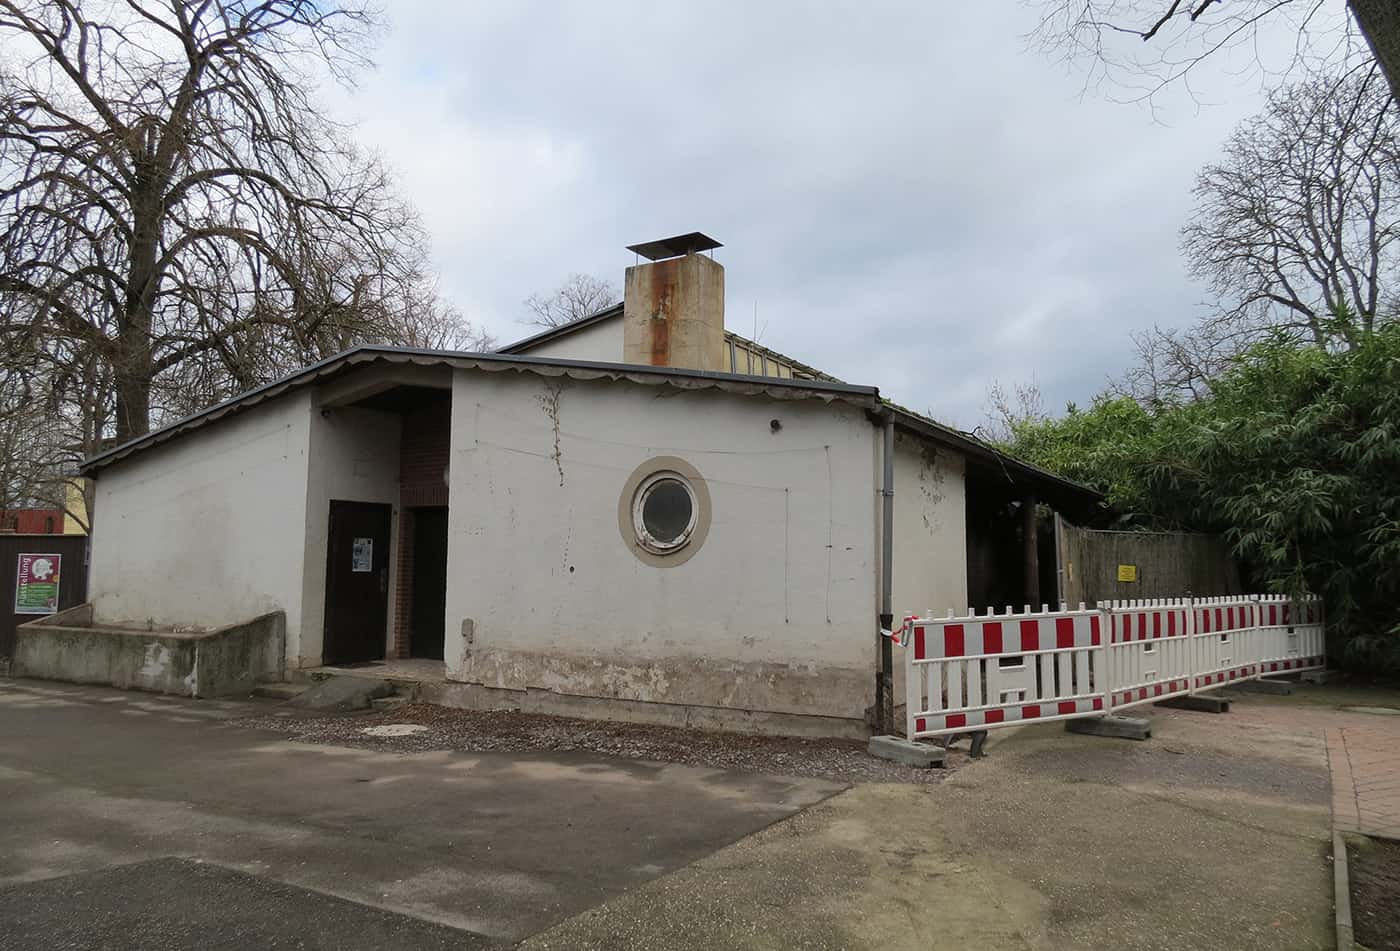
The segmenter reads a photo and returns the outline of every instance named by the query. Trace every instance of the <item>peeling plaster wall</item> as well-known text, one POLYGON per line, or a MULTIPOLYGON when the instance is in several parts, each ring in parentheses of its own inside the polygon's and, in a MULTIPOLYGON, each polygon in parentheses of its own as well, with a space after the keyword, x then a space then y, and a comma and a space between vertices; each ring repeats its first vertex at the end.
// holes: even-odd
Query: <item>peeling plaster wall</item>
MULTIPOLYGON (((960 613, 967 607, 965 460, 949 450, 937 450, 918 440, 897 433, 895 451, 895 524, 893 542, 893 608, 896 625, 905 613, 944 615, 950 608, 960 613)), ((904 698, 904 659, 900 648, 894 648, 896 704, 904 698)))
POLYGON ((285 612, 288 643, 294 643, 301 628, 303 566, 311 393, 300 392, 104 469, 97 480, 88 593, 97 622, 219 627, 279 610, 285 612))
MULTIPOLYGON (((288 664, 294 666, 317 666, 322 662, 329 511, 330 500, 386 503, 393 506, 387 591, 395 591, 399 524, 401 418, 394 414, 350 407, 330 407, 323 414, 318 410, 311 415, 310 456, 307 481, 304 556, 304 584, 299 638, 288 638, 288 664)), ((386 649, 393 627, 392 600, 386 613, 386 649)))
POLYGON ((616 363, 623 361, 624 322, 620 314, 616 317, 600 321, 588 327, 570 332, 552 340, 532 347, 523 353, 533 357, 544 357, 616 363))
POLYGON ((860 718, 871 701, 875 658, 876 526, 870 512, 877 488, 871 455, 878 432, 855 406, 745 398, 718 393, 661 391, 626 384, 460 372, 454 377, 446 657, 449 679, 501 688, 541 688, 568 695, 860 718), (663 568, 646 564, 630 551, 619 528, 619 500, 629 476, 645 459, 678 456, 700 471, 711 497, 712 519, 705 541, 685 563, 663 568))

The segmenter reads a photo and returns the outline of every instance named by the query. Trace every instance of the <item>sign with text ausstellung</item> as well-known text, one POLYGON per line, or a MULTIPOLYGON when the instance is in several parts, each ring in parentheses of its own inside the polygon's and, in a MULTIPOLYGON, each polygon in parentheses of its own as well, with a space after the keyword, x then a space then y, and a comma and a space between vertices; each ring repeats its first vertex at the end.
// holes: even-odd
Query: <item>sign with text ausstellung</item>
POLYGON ((19 553, 17 560, 17 569, 14 614, 54 614, 58 608, 62 556, 57 554, 19 553))

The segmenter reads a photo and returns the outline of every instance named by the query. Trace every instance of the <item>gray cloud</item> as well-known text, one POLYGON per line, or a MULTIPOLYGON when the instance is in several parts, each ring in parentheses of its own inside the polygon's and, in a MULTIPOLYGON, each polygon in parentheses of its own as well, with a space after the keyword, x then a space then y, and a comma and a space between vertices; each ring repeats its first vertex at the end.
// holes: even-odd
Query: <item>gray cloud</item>
POLYGON ((359 138, 382 153, 426 218, 446 291, 470 317, 505 340, 524 335, 522 299, 577 270, 620 281, 629 243, 699 228, 724 242, 730 327, 752 331, 755 309, 763 343, 855 382, 878 384, 893 399, 969 428, 978 422, 988 382, 1036 379, 1052 404, 1087 399, 1130 360, 1132 328, 1188 323, 1204 293, 1188 281, 1176 245, 1196 169, 1211 159, 1232 126, 1260 105, 1259 89, 1221 66, 1197 80, 1226 104, 1195 111, 1181 101, 1159 125, 1143 109, 1080 96, 1081 78, 1023 48, 1034 13, 1016 4, 768 3, 663 4, 555 3, 446 4, 396 0, 377 68, 353 95, 332 94, 334 109, 360 121, 359 138))

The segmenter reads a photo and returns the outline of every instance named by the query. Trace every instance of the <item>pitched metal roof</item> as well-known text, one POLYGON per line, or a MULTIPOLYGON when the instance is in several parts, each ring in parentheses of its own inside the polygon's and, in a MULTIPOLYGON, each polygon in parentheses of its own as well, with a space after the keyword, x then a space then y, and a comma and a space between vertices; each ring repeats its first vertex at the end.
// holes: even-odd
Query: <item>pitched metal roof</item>
MULTIPOLYGON (((507 354, 523 354, 538 346, 606 321, 623 316, 623 303, 618 303, 592 314, 521 339, 500 348, 495 352, 507 354)), ((844 382, 834 376, 734 332, 726 329, 724 335, 726 343, 733 343, 786 364, 812 379, 833 382, 844 382)))
POLYGON ((232 415, 358 367, 376 364, 395 365, 444 366, 483 372, 516 372, 584 380, 624 380, 641 385, 666 386, 687 390, 712 389, 779 400, 814 399, 843 402, 863 407, 873 419, 888 420, 907 433, 961 453, 984 470, 998 474, 1022 491, 1034 491, 1050 502, 1078 508, 1093 506, 1103 499, 1099 492, 1001 452, 981 440, 881 398, 877 387, 814 379, 792 379, 642 365, 538 357, 501 353, 478 353, 367 345, 352 348, 283 378, 248 391, 137 438, 89 457, 80 467, 81 474, 93 475, 106 467, 232 415))
POLYGON ((878 401, 878 388, 816 380, 799 380, 663 367, 499 354, 363 345, 345 351, 284 377, 243 393, 149 433, 89 457, 80 467, 82 474, 91 474, 117 461, 218 420, 358 366, 376 363, 444 366, 488 372, 517 371, 551 377, 564 376, 580 380, 603 379, 624 380, 645 385, 665 385, 683 389, 719 389, 744 395, 761 395, 780 400, 808 399, 839 400, 873 407, 878 401))
POLYGON ((623 303, 617 303, 594 314, 557 326, 549 328, 500 348, 496 352, 504 354, 520 354, 539 345, 616 317, 623 316, 623 303))

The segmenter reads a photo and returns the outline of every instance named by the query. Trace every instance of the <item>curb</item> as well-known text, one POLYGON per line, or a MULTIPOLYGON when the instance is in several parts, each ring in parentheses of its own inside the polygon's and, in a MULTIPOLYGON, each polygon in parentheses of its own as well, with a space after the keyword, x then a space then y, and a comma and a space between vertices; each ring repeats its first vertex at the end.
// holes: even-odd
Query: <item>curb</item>
POLYGON ((1332 833, 1333 866, 1334 874, 1336 948, 1340 951, 1351 951, 1355 948, 1349 885, 1349 874, 1346 844, 1340 832, 1334 829, 1332 833))

